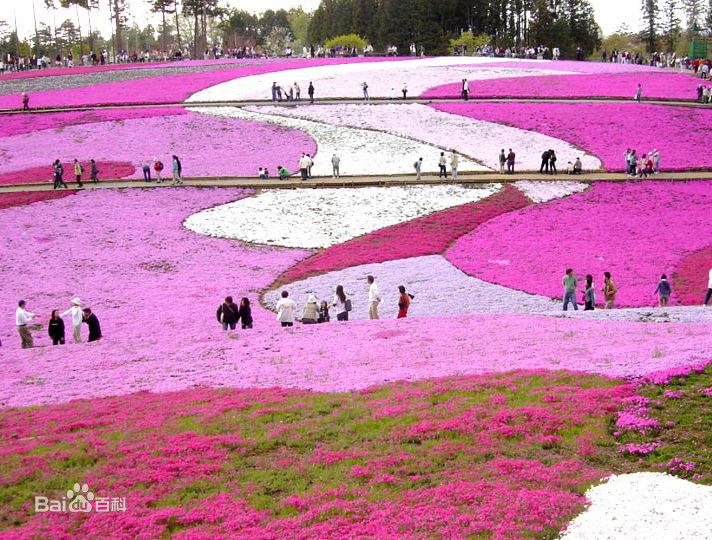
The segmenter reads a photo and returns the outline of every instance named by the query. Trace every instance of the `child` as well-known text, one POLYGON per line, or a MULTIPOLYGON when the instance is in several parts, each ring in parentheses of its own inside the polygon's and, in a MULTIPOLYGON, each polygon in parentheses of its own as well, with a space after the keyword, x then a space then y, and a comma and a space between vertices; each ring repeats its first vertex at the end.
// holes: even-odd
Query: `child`
POLYGON ((671 286, 667 279, 666 274, 662 274, 661 279, 658 283, 656 288, 653 294, 659 294, 659 307, 663 307, 668 305, 669 298, 671 291, 671 286))
POLYGON ((329 307, 327 301, 322 301, 319 310, 318 318, 317 322, 319 323, 330 322, 329 307))
POLYGON ((253 326, 253 321, 251 313, 250 302, 247 297, 243 297, 240 302, 239 308, 239 312, 238 316, 242 323, 242 329, 251 329, 253 326))
POLYGON ((595 310, 595 292, 593 284, 593 278, 590 274, 586 276, 586 281, 584 297, 584 302, 585 304, 584 311, 595 310))

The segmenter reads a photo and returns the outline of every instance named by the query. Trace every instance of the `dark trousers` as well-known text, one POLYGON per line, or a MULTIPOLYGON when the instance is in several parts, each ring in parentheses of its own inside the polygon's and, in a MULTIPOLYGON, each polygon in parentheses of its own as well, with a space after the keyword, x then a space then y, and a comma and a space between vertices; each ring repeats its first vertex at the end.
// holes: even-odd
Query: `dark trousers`
POLYGON ((555 162, 550 162, 549 169, 550 169, 550 173, 556 175, 557 173, 555 162))
POLYGON ((293 325, 293 323, 291 322, 281 322, 281 326, 284 327, 292 327, 293 325))
POLYGON ((55 175, 54 184, 54 189, 57 189, 61 185, 66 188, 68 187, 66 183, 65 183, 60 175, 55 175))
POLYGON ((712 288, 708 288, 705 298, 704 303, 704 305, 707 305, 709 301, 712 296, 712 288))
POLYGON ((300 171, 301 175, 301 179, 302 181, 306 181, 308 176, 308 169, 306 168, 301 168, 300 171))
POLYGON ((348 312, 344 311, 346 312, 338 313, 337 316, 337 321, 349 321, 348 312))
POLYGON ((464 90, 463 90, 461 94, 461 96, 463 100, 468 100, 468 91, 464 90))
POLYGON ((81 174, 76 174, 75 177, 76 181, 79 186, 82 186, 81 178, 81 174))
POLYGON ((143 176, 145 181, 150 182, 151 180, 150 169, 144 169, 143 172, 143 176))
POLYGON ((65 340, 64 336, 60 336, 62 337, 54 337, 52 338, 53 344, 54 345, 62 344, 63 346, 65 344, 65 340))
POLYGON ((591 302, 586 301, 585 304, 584 311, 594 310, 594 304, 591 302))
POLYGON ((542 162, 540 168, 540 173, 548 173, 549 171, 549 165, 548 160, 542 160, 542 162))
POLYGON ((439 177, 443 177, 447 178, 447 170, 445 165, 439 165, 439 177))

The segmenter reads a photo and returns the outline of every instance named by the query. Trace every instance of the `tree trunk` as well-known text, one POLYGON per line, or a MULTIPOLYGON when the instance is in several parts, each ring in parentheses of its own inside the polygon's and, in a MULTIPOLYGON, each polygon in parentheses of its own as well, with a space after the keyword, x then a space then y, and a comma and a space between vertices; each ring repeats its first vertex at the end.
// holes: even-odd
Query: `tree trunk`
POLYGON ((88 18, 89 32, 88 42, 90 51, 89 50, 90 56, 94 51, 93 47, 94 45, 93 36, 91 24, 91 7, 87 7, 88 18))
POLYGON ((162 28, 161 37, 162 49, 161 53, 166 51, 166 13, 165 9, 161 9, 162 17, 162 28))
POLYGON ((80 57, 82 60, 82 65, 84 62, 84 57, 83 40, 82 36, 80 19, 79 18, 78 5, 75 4, 77 19, 77 26, 79 35, 80 53, 80 57))
POLYGON ((114 0, 114 11, 116 23, 116 28, 115 32, 116 36, 116 53, 117 55, 119 50, 122 46, 121 23, 121 14, 119 8, 119 0, 114 0))
POLYGON ((175 20, 176 24, 177 36, 178 48, 182 51, 181 35, 180 32, 179 21, 178 0, 174 0, 175 20))
POLYGON ((194 14, 194 24, 193 47, 193 58, 196 59, 198 58, 199 36, 199 22, 198 13, 195 9, 194 14))

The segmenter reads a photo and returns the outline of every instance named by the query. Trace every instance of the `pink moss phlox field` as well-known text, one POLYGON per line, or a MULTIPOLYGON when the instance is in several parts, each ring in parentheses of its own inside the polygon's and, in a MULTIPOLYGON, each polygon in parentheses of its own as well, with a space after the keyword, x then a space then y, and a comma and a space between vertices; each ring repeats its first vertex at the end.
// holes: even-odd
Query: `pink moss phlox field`
POLYGON ((358 393, 324 396, 280 389, 215 391, 202 388, 164 394, 140 393, 118 398, 77 401, 69 404, 32 409, 0 410, 0 437, 17 442, 0 450, 3 485, 23 485, 23 495, 39 486, 45 496, 56 497, 74 482, 87 483, 98 497, 126 497, 126 512, 88 513, 79 519, 70 513, 44 514, 33 512, 33 501, 20 499, 4 509, 2 522, 17 521, 7 533, 31 537, 74 537, 155 538, 172 533, 180 539, 238 535, 245 538, 385 538, 431 536, 454 538, 482 536, 499 539, 535 536, 556 531, 586 504, 579 489, 610 473, 575 454, 576 440, 606 440, 604 421, 632 391, 631 386, 613 381, 589 380, 564 372, 531 371, 492 376, 462 377, 376 387, 358 393), (505 388, 518 391, 524 403, 474 401, 474 397, 499 394, 505 388), (362 429, 372 437, 357 437, 344 449, 342 429, 362 429), (70 477, 64 463, 73 463, 70 477), (586 435, 569 435, 582 429, 586 435))
MULTIPOLYGON (((696 90, 700 80, 685 74, 656 71, 644 73, 619 73, 560 75, 503 78, 486 80, 473 80, 468 83, 470 98, 526 98, 530 97, 547 98, 566 98, 611 97, 633 99, 638 83, 642 84, 643 98, 696 100, 697 95, 696 90)), ((462 83, 450 83, 425 91, 420 97, 427 98, 455 98, 460 96, 462 83)))
MULTIPOLYGON (((386 58, 367 57, 369 58, 330 58, 296 59, 277 62, 263 61, 255 61, 248 66, 185 74, 167 75, 159 77, 98 84, 91 86, 50 91, 32 94, 30 103, 31 107, 57 107, 108 104, 130 104, 173 103, 183 101, 196 92, 217 84, 237 78, 265 73, 278 72, 299 68, 338 64, 382 61, 386 58)), ((0 95, 0 108, 21 108, 21 94, 0 95)), ((265 99, 270 98, 270 88, 266 87, 264 91, 265 99)))
POLYGON ((712 128, 712 110, 695 108, 631 103, 507 103, 442 103, 430 105, 439 110, 491 122, 499 123, 552 136, 578 146, 601 160, 607 171, 624 171, 624 153, 627 148, 637 149, 639 155, 656 149, 661 153, 661 170, 676 170, 712 167, 712 153, 695 151, 712 128))
POLYGON ((65 197, 76 193, 75 190, 65 189, 53 191, 21 192, 14 192, 0 193, 0 210, 20 206, 29 205, 33 203, 47 201, 65 197))
POLYGON ((689 254, 682 259, 676 268, 673 274, 677 296, 681 303, 689 305, 702 304, 709 284, 709 273, 712 268, 712 245, 689 254))
POLYGON ((161 117, 188 113, 184 108, 157 108, 117 109, 45 113, 32 113, 8 115, 3 117, 3 121, 0 125, 0 137, 13 136, 48 129, 62 129, 69 126, 114 121, 121 121, 135 119, 161 117))
MULTIPOLYGON (((52 164, 48 165, 0 174, 0 185, 33 183, 42 182, 53 183, 54 175, 52 164)), ((136 170, 135 166, 129 162, 121 162, 97 161, 98 174, 98 178, 112 179, 128 177, 134 174, 136 170)), ((66 162, 62 164, 64 171, 63 178, 66 184, 74 183, 75 178, 73 166, 73 162, 66 162)), ((84 169, 82 177, 84 182, 89 182, 90 173, 91 167, 90 162, 82 160, 80 162, 84 169)))
POLYGON ((299 263, 279 277, 277 283, 289 283, 319 274, 343 269, 359 265, 443 253, 454 240, 496 216, 522 208, 530 204, 525 196, 518 190, 511 186, 505 186, 501 191, 481 201, 463 205, 382 229, 344 243, 329 248, 299 263))
POLYGON ((642 64, 631 64, 592 62, 588 61, 584 62, 569 60, 552 61, 530 60, 510 60, 506 61, 491 62, 483 65, 488 68, 501 68, 524 69, 541 68, 549 70, 580 73, 583 74, 601 74, 640 73, 643 77, 649 72, 655 72, 659 73, 664 71, 657 68, 642 64))
MULTIPOLYGON (((157 157, 165 163, 164 176, 170 175, 170 155, 175 154, 181 157, 184 176, 256 176, 258 167, 267 166, 274 175, 277 164, 297 162, 301 152, 316 153, 316 142, 302 131, 264 123, 205 115, 192 112, 66 126, 61 129, 47 129, 29 134, 0 138, 0 149, 4 158, 0 166, 0 173, 13 172, 47 165, 56 158, 69 163, 75 158, 83 161, 93 158, 98 161, 116 161, 127 162, 139 167, 157 157), (45 147, 51 154, 35 151, 45 147)), ((142 178, 141 170, 127 174, 142 178)), ((74 171, 65 169, 66 180, 74 171)))
POLYGON ((683 378, 695 373, 702 373, 712 362, 709 360, 706 360, 687 365, 676 366, 662 370, 651 372, 642 377, 637 381, 639 385, 644 385, 648 384, 666 386, 675 378, 683 378))
MULTIPOLYGON (((593 275, 597 293, 597 303, 602 304, 603 271, 611 272, 618 289, 615 305, 640 307, 657 305, 657 297, 652 294, 662 273, 671 275, 685 255, 705 247, 712 235, 712 194, 706 181, 675 183, 647 181, 638 183, 616 184, 605 183, 595 184, 591 190, 545 204, 533 206, 492 219, 456 242, 445 255, 453 264, 465 272, 480 279, 529 293, 558 298, 563 296, 562 276, 567 268, 572 268, 579 281, 577 300, 581 300, 583 278, 588 274, 593 275)), ((680 303, 673 281, 671 303, 680 303)))

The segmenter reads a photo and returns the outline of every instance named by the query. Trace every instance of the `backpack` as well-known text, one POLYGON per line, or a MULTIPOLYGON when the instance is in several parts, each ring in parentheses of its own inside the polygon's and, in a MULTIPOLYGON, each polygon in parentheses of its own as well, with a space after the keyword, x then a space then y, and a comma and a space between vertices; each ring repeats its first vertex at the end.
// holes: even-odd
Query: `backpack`
POLYGON ((417 170, 419 166, 419 162, 417 160, 414 164, 414 168, 417 170))
POLYGON ((160 171, 162 171, 164 167, 162 162, 160 161, 158 161, 155 165, 155 170, 160 171))
POLYGON ((352 306, 351 299, 348 299, 348 297, 344 303, 344 308, 346 312, 350 312, 352 310, 352 306))

